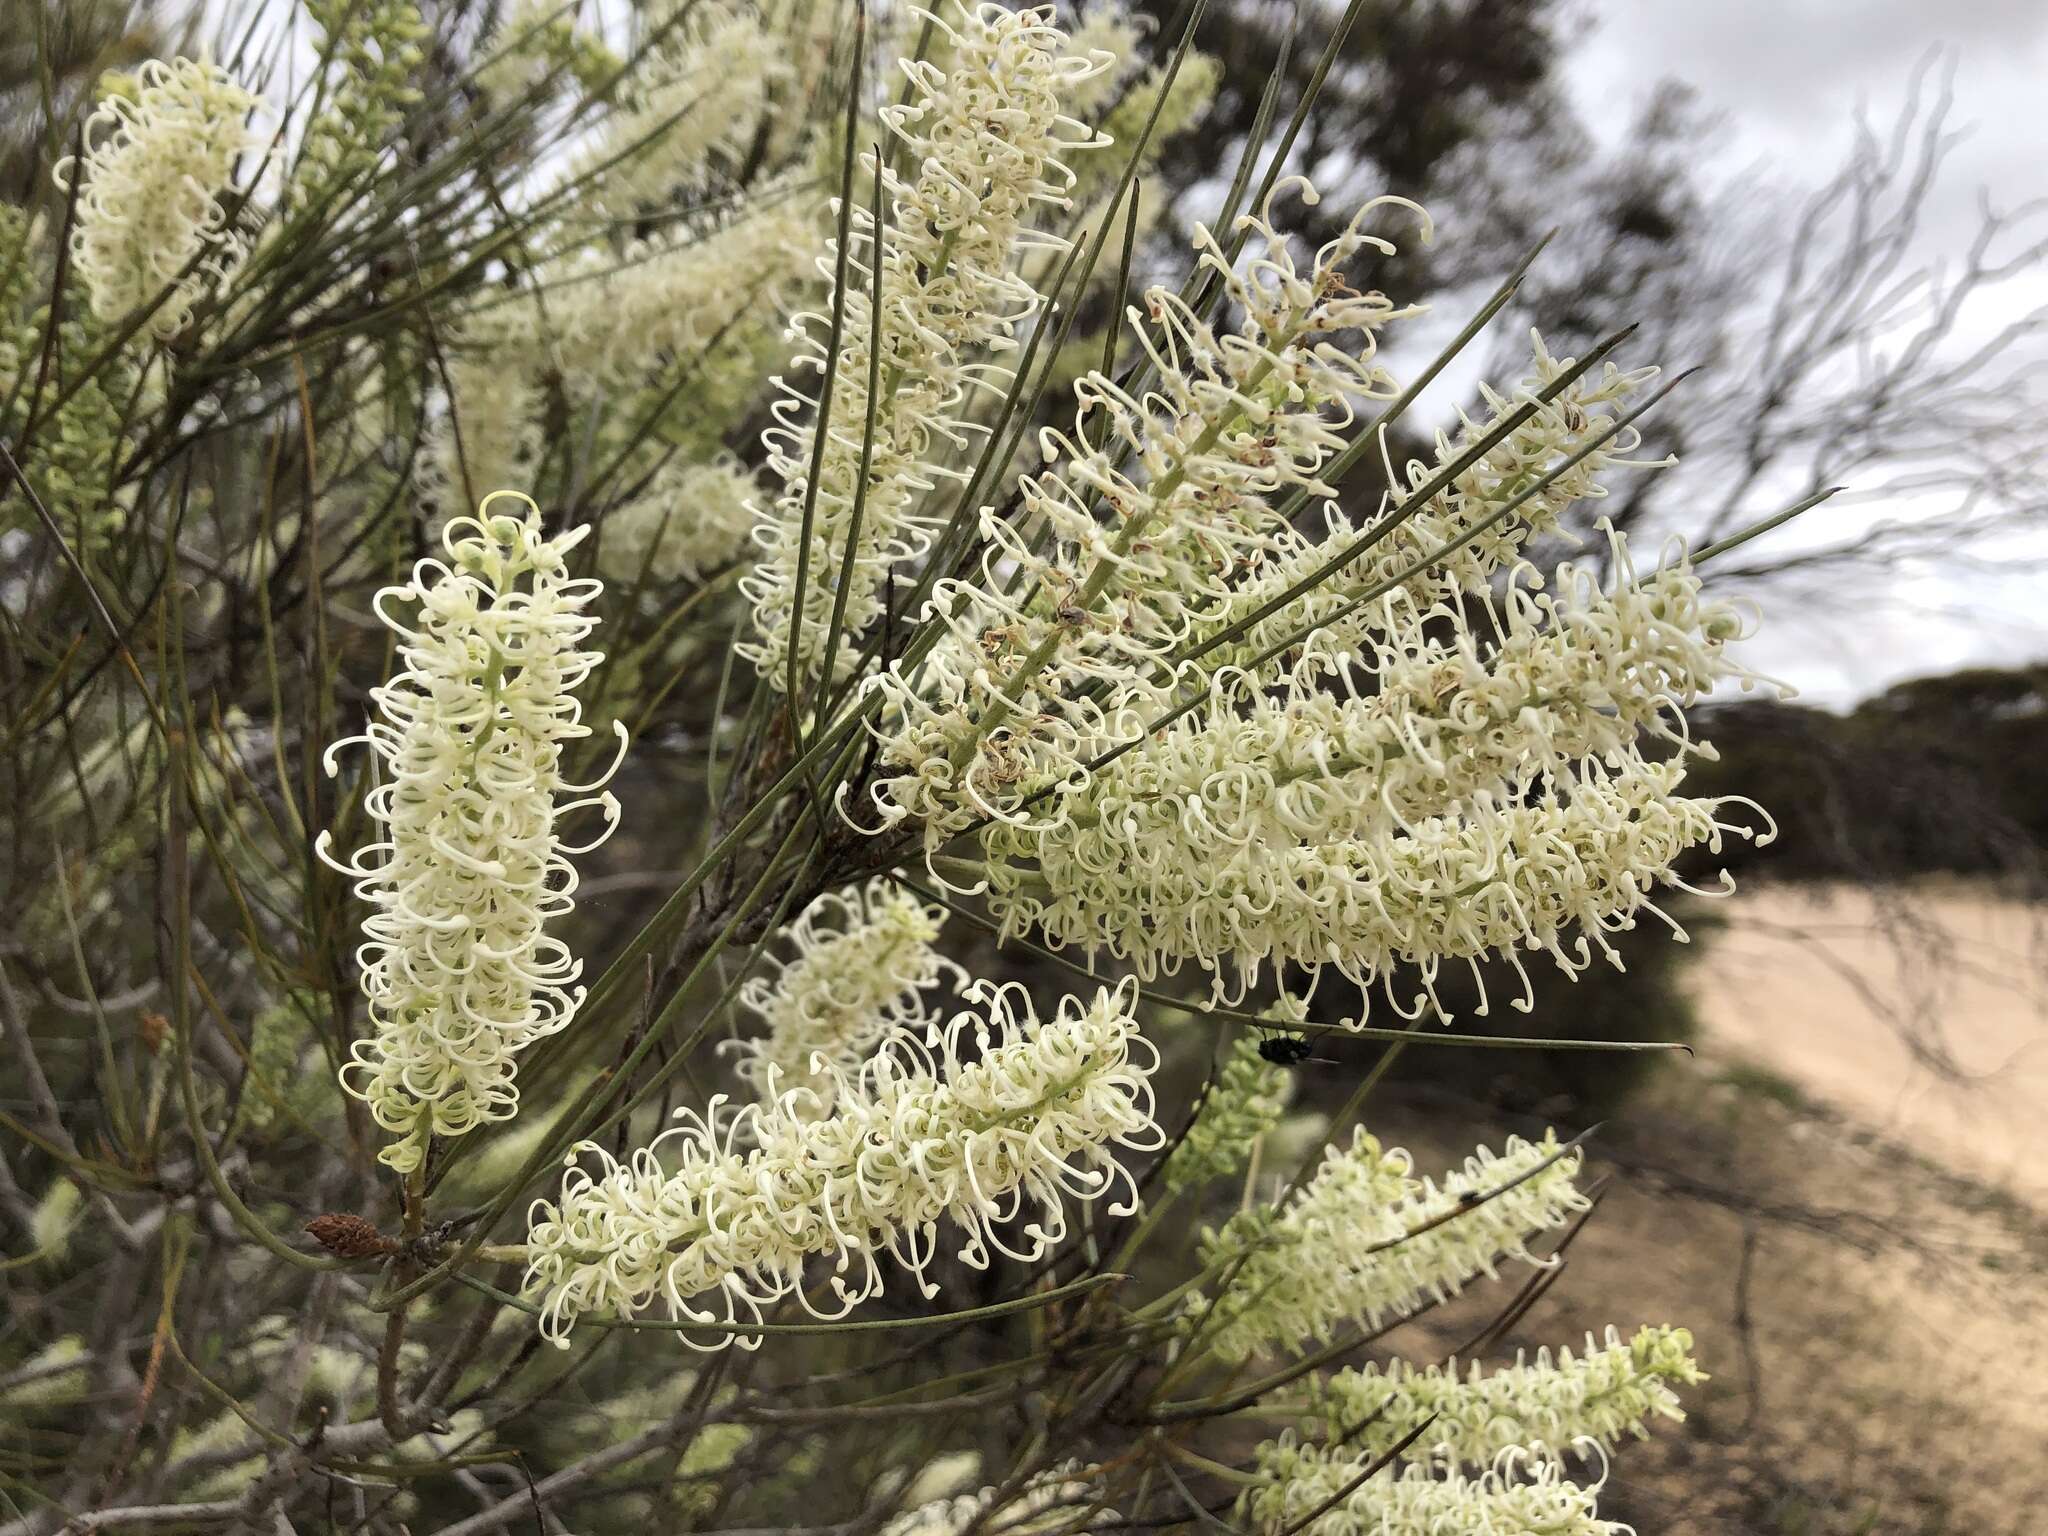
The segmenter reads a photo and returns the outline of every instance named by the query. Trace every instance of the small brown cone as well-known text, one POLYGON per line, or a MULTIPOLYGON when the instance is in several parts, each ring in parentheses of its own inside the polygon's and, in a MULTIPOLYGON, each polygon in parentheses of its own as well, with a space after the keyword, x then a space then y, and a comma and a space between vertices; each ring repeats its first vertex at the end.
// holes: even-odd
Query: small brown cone
POLYGON ((382 1235, 373 1224, 357 1215, 328 1212, 309 1221, 304 1229, 332 1254, 344 1258, 359 1258, 389 1254, 397 1250, 396 1242, 382 1235))

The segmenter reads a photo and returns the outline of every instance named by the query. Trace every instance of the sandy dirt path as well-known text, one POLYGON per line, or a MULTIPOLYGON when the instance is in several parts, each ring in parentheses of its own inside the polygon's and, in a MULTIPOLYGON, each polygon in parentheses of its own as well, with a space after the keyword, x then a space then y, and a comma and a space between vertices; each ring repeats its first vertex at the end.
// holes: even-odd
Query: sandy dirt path
POLYGON ((1859 890, 1756 889, 1719 906, 1724 925, 1691 975, 1709 1055, 1764 1067, 1819 1102, 1963 1175, 2002 1186, 2041 1210, 2048 1210, 2048 959, 2048 921, 2040 911, 1966 887, 1932 887, 1876 897, 1859 890))

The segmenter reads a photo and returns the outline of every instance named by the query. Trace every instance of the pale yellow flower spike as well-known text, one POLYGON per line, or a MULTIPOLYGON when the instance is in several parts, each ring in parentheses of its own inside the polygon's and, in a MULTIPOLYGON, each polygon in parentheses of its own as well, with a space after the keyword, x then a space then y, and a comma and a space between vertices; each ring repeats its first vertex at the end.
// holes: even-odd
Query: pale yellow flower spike
MULTIPOLYGON (((763 441, 781 490, 756 523, 759 561, 740 587, 753 606, 756 637, 740 648, 774 687, 787 688, 791 632, 795 629, 798 685, 815 680, 824 668, 835 608, 842 606, 841 637, 857 637, 884 613, 881 587, 891 566, 924 557, 936 524, 921 504, 978 438, 968 407, 976 391, 1002 394, 1011 376, 990 358, 1015 348, 1014 333, 1041 310, 1042 297, 1014 269, 1020 251, 1065 248, 1062 240, 1029 229, 1041 205, 1065 206, 1072 178, 1058 154, 1106 143, 1064 114, 1063 96, 1109 64, 1106 56, 1067 56, 1049 7, 1017 11, 982 4, 936 20, 951 42, 947 69, 908 59, 909 100, 881 114, 914 178, 884 174, 892 214, 881 257, 882 312, 876 338, 870 296, 877 233, 864 203, 852 209, 848 280, 827 437, 811 493, 818 403, 831 331, 830 311, 797 315, 791 330, 801 345, 763 441), (872 336, 879 341, 880 360, 871 454, 864 449, 872 336), (862 515, 850 567, 845 565, 856 500, 862 515)), ((834 674, 849 676, 860 653, 858 643, 838 645, 834 674)), ((836 242, 830 241, 816 264, 829 283, 836 271, 836 242)))
MULTIPOLYGON (((541 1300, 543 1331, 560 1344, 584 1313, 632 1314, 661 1298, 673 1318, 694 1323, 759 1322, 774 1303, 792 1297, 815 1316, 836 1317, 881 1289, 884 1253, 918 1277, 927 1298, 938 1293, 924 1275, 937 1251, 942 1217, 963 1233, 958 1259, 983 1269, 998 1255, 1034 1261, 1064 1238, 1066 1201, 1089 1202, 1119 1190, 1113 1212, 1136 1210, 1136 1185, 1109 1149, 1159 1147, 1149 1080, 1158 1061, 1131 1016, 1135 988, 1127 983, 1085 1005, 1070 996, 1052 1020, 1040 1022, 1020 987, 977 987, 977 1010, 958 1013, 928 1047, 900 1034, 835 1085, 830 1114, 804 1089, 721 1116, 722 1095, 701 1115, 679 1110, 679 1124, 622 1164, 591 1143, 577 1148, 601 1170, 570 1169, 558 1202, 536 1201, 529 1216, 527 1290, 541 1300), (803 1274, 812 1255, 834 1256, 827 1287, 839 1305, 823 1309, 803 1274)), ((711 1329, 679 1336, 697 1348, 754 1347, 760 1338, 711 1329)))
POLYGON ((1573 1183, 1581 1157, 1549 1136, 1537 1144, 1511 1137, 1501 1155, 1482 1148, 1438 1183, 1410 1177, 1411 1158, 1359 1131, 1351 1148, 1330 1151, 1318 1172, 1284 1206, 1244 1212, 1202 1240, 1204 1269, 1235 1266, 1228 1289, 1211 1302, 1196 1295, 1183 1314, 1212 1353, 1235 1364, 1263 1351, 1292 1351, 1329 1338, 1345 1322, 1370 1328, 1456 1293, 1478 1276, 1494 1276, 1502 1259, 1542 1265, 1527 1244, 1542 1232, 1559 1228, 1589 1204, 1573 1183))
POLYGON ((260 101, 218 66, 185 59, 147 61, 135 72, 139 90, 103 100, 87 122, 85 158, 68 157, 56 166, 55 183, 65 192, 81 181, 70 256, 87 289, 93 314, 102 321, 114 322, 166 294, 145 322, 144 333, 163 341, 183 330, 199 307, 224 287, 245 253, 244 242, 228 228, 223 202, 239 157, 257 142, 245 119, 260 101))
POLYGON ((342 1082, 397 1137, 380 1158, 402 1172, 420 1166, 427 1134, 453 1136, 516 1113, 515 1058, 529 1044, 568 1025, 582 999, 579 962, 546 928, 572 910, 576 874, 567 857, 602 843, 618 823, 618 802, 601 788, 623 757, 626 730, 615 723, 620 755, 597 783, 577 786, 561 776, 563 746, 588 735, 574 691, 603 657, 580 646, 598 621, 588 610, 602 584, 568 575, 565 559, 588 529, 546 538, 531 498, 502 490, 485 497, 477 517, 453 519, 442 535, 448 561, 421 560, 406 585, 382 588, 372 606, 398 637, 403 671, 370 692, 379 719, 326 752, 330 773, 340 748, 357 741, 371 747, 382 776, 363 798, 380 836, 338 863, 323 832, 316 847, 324 860, 354 879, 356 894, 372 907, 359 956, 375 1032, 356 1045, 342 1082), (599 812, 601 830, 580 847, 562 841, 560 819, 584 808, 599 812), (419 605, 410 621, 391 613, 395 602, 419 605), (520 513, 490 510, 501 500, 520 504, 520 513))

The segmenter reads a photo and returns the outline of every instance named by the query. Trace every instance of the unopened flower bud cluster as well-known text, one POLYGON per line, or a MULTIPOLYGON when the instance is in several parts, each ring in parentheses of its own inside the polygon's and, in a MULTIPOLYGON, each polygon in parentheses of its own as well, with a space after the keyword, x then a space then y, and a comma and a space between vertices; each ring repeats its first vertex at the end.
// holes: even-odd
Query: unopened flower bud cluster
POLYGON ((1178 1193, 1242 1171, 1261 1138, 1279 1124, 1292 1096, 1293 1080, 1287 1069, 1262 1058, 1257 1040, 1247 1035, 1237 1039, 1182 1141, 1168 1159, 1163 1177, 1167 1191, 1178 1193))

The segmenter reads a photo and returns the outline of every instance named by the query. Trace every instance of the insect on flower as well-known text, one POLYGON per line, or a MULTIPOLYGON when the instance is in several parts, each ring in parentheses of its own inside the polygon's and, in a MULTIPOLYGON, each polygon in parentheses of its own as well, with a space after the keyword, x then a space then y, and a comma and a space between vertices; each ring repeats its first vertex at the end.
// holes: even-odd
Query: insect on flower
POLYGON ((1335 1058, 1314 1056, 1315 1042, 1307 1037, 1281 1031, 1260 1034, 1257 1047, 1259 1056, 1269 1063, 1285 1068, 1290 1068, 1312 1062, 1335 1065, 1339 1064, 1335 1058))

